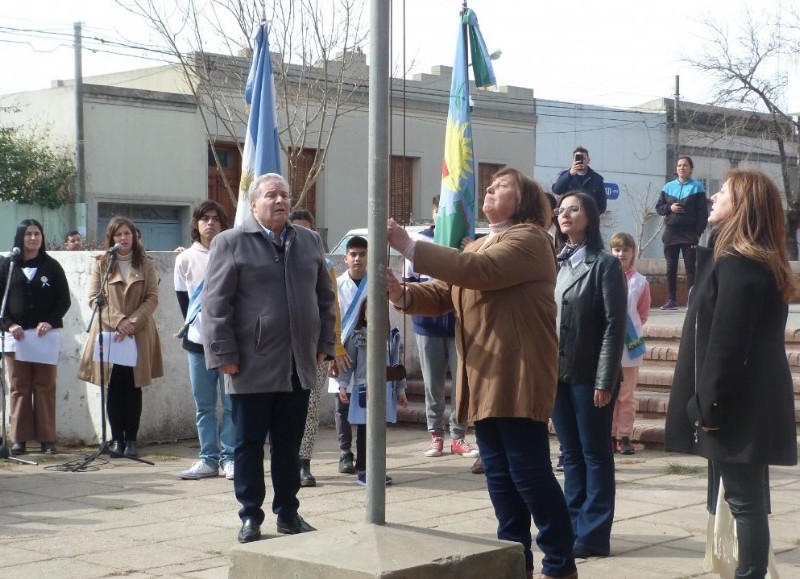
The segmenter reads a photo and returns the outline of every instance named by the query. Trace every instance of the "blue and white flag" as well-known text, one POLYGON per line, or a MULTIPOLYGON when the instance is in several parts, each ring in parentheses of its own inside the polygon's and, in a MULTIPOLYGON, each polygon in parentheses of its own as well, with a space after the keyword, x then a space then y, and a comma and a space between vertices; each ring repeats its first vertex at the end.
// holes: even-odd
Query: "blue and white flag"
POLYGON ((257 177, 269 173, 281 173, 280 152, 274 82, 269 47, 267 21, 262 21, 255 38, 253 59, 251 65, 245 90, 245 100, 249 108, 249 116, 242 162, 242 171, 234 226, 240 226, 250 209, 248 194, 249 186, 257 177))

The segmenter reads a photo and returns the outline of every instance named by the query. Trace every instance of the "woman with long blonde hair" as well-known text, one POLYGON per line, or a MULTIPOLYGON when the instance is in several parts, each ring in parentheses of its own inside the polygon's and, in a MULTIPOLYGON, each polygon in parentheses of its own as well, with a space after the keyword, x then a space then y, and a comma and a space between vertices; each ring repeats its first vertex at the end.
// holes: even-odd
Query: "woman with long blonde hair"
POLYGON ((764 173, 752 170, 730 171, 720 191, 711 197, 713 204, 708 220, 714 227, 708 248, 698 248, 697 276, 684 324, 667 417, 665 446, 667 450, 698 454, 709 459, 709 512, 715 513, 720 478, 725 499, 736 522, 738 556, 735 578, 764 577, 767 571, 769 546, 767 465, 793 465, 798 462, 792 379, 785 352, 784 333, 790 299, 795 289, 786 251, 784 212, 777 184, 764 173))

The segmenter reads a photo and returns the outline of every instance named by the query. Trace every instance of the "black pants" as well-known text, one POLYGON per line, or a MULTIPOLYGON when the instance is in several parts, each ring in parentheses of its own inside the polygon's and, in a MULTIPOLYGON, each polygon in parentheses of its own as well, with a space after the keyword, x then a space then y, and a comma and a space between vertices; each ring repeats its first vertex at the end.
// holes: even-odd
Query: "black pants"
POLYGON ((694 283, 696 259, 696 244, 678 244, 664 247, 664 254, 666 262, 667 274, 668 298, 672 300, 676 300, 677 285, 677 275, 679 255, 682 251, 687 280, 687 291, 692 287, 694 283))
POLYGON ((111 429, 112 439, 119 441, 136 441, 138 433, 142 408, 142 394, 141 389, 136 387, 134 381, 133 368, 128 366, 114 365, 109 380, 107 398, 107 413, 111 429))
POLYGON ((265 516, 262 507, 266 494, 264 475, 264 445, 268 435, 270 442, 270 468, 274 496, 272 504, 272 512, 283 519, 293 519, 300 505, 297 496, 300 486, 299 461, 298 455, 304 431, 310 391, 302 389, 295 373, 292 378, 293 391, 289 392, 242 394, 231 394, 232 412, 236 442, 234 458, 236 469, 234 484, 235 496, 242 506, 239 512, 240 519, 253 518, 261 525, 265 516))
POLYGON ((769 543, 767 470, 763 464, 717 463, 713 464, 713 470, 721 475, 724 488, 724 497, 736 522, 736 528, 738 540, 738 563, 735 579, 763 579, 766 575, 768 564, 769 543))
POLYGON ((366 424, 358 424, 356 427, 356 457, 354 466, 357 471, 366 471, 366 447, 367 429, 366 424))

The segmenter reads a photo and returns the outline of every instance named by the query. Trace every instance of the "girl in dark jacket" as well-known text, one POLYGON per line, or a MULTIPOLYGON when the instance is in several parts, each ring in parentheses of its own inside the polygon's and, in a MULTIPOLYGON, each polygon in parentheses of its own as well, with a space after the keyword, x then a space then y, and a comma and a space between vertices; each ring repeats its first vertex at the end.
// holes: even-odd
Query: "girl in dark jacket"
MULTIPOLYGON (((20 252, 5 259, 0 264, 0 296, 5 290, 9 268, 13 259, 14 268, 9 285, 7 307, 1 328, 15 341, 26 340, 26 330, 34 330, 39 337, 51 331, 59 331, 63 326, 62 318, 68 310, 71 302, 67 279, 61 265, 46 253, 42 224, 34 219, 25 219, 18 225, 14 240, 14 248, 19 248, 20 252)), ((16 360, 12 353, 6 357, 10 387, 11 423, 10 437, 15 441, 10 453, 17 455, 27 452, 26 443, 31 440, 40 441, 42 453, 55 453, 56 428, 55 423, 57 365, 16 360)), ((28 338, 35 339, 29 331, 28 338)))
POLYGON ((731 171, 720 191, 712 197, 713 206, 708 220, 715 226, 710 248, 698 248, 698 274, 684 324, 667 416, 665 446, 667 450, 698 454, 710 460, 709 508, 715 506, 715 475, 721 475, 726 500, 737 525, 739 559, 735 578, 764 578, 767 569, 769 542, 767 465, 794 465, 798 461, 792 380, 785 352, 784 331, 793 284, 785 244, 784 213, 778 188, 770 178, 758 171, 731 171))

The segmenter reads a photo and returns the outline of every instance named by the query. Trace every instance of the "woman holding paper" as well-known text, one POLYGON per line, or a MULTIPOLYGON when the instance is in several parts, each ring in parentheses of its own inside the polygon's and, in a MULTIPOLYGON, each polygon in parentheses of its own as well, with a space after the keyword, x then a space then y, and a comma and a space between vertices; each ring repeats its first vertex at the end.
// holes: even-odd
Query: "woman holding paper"
POLYGON ((88 294, 91 306, 95 305, 105 271, 110 268, 105 292, 106 302, 102 309, 102 321, 95 317, 79 371, 78 378, 100 385, 100 364, 94 359, 101 323, 104 337, 105 379, 108 388, 107 411, 112 437, 111 453, 117 455, 138 456, 136 444, 142 407, 142 387, 149 385, 153 379, 163 376, 161 346, 153 315, 158 303, 158 275, 153 262, 136 236, 136 228, 129 219, 117 216, 112 219, 106 229, 105 252, 93 259, 88 294), (135 366, 107 363, 115 344, 122 344, 132 338, 136 347, 135 366), (110 249, 117 247, 114 260, 110 249))
POLYGON ((10 437, 14 440, 12 454, 24 454, 27 450, 26 443, 30 440, 39 440, 42 453, 54 454, 56 437, 55 420, 57 365, 34 361, 21 361, 11 350, 26 339, 35 340, 63 327, 62 319, 71 305, 67 279, 60 264, 45 252, 43 226, 34 219, 25 219, 18 225, 14 240, 14 253, 0 263, 0 296, 5 290, 5 284, 9 283, 7 305, 1 327, 6 333, 7 364, 10 387, 11 421, 10 437), (13 260, 14 267, 10 282, 7 275, 13 260))

